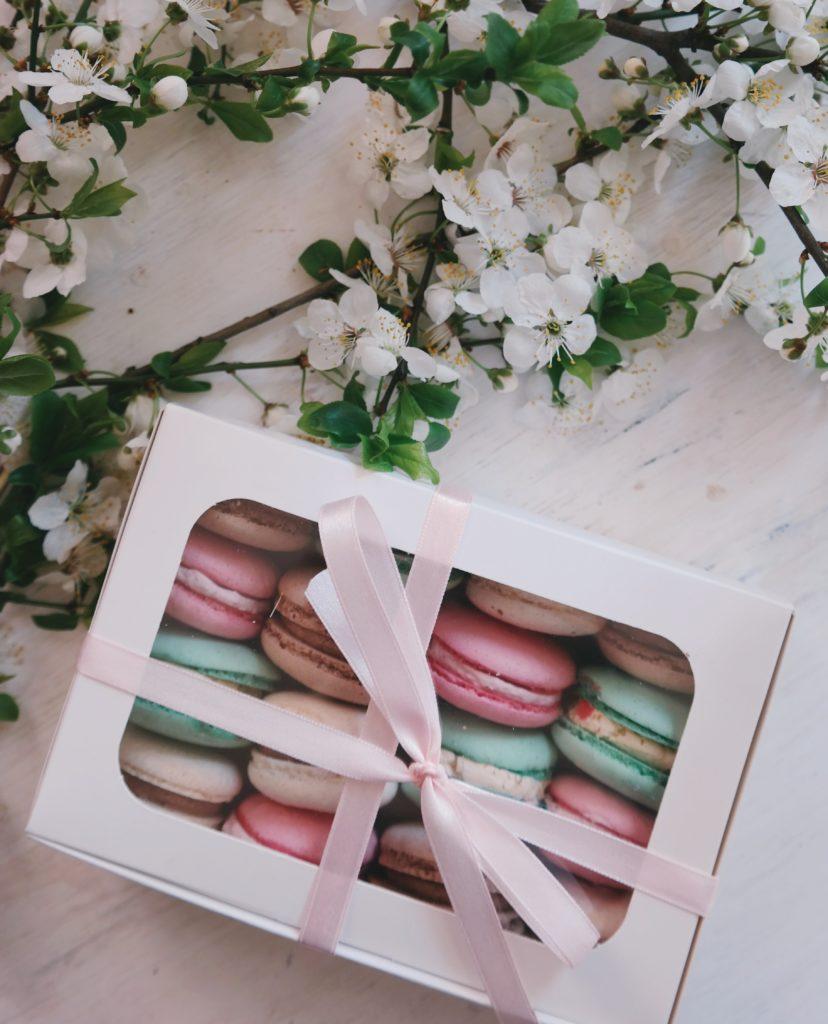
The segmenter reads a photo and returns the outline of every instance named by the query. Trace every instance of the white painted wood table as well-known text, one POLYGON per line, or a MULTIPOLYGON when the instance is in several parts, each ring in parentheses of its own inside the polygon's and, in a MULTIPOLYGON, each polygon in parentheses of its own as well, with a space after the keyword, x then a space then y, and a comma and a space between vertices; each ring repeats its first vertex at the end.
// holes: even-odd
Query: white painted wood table
MULTIPOLYGON (((736 323, 716 335, 700 335, 676 344, 659 404, 643 420, 565 436, 527 432, 514 422, 519 396, 488 397, 470 412, 450 447, 436 458, 443 475, 478 492, 718 573, 795 601, 797 616, 784 668, 722 868, 723 889, 703 934, 678 1020, 683 1024, 808 1024, 824 1018, 826 887, 825 651, 828 559, 828 394, 825 386, 787 366, 746 327, 736 323)), ((22 835, 28 809, 68 682, 81 634, 40 634, 9 614, 3 638, 24 647, 24 667, 11 687, 23 704, 21 721, 0 731, 0 850, 0 1021, 4 1024, 136 1024, 146 1022, 342 1024, 392 1016, 397 1024, 489 1022, 491 1013, 362 967, 329 958, 130 883, 37 845, 22 835)), ((356 192, 344 178, 348 141, 361 112, 355 83, 341 83, 309 124, 277 122, 277 142, 260 147, 232 142, 220 126, 208 131, 196 119, 165 118, 144 129, 125 153, 131 176, 146 198, 114 260, 98 259, 78 297, 96 309, 75 331, 94 364, 115 369, 219 327, 306 287, 295 256, 317 236, 351 239, 356 192)), ((647 225, 651 252, 674 267, 706 264, 712 235, 732 214, 732 183, 713 147, 681 172, 676 188, 640 197, 633 223, 647 225)), ((768 237, 776 254, 797 255, 784 220, 769 208, 760 185, 746 188, 745 216, 768 237)), ((233 356, 271 358, 298 351, 298 338, 283 321, 232 342, 233 356)), ((256 402, 230 380, 197 403, 219 415, 254 419, 256 402)), ((288 394, 295 379, 251 375, 270 397, 288 394)), ((722 680, 722 709, 726 715, 728 679, 722 680)))

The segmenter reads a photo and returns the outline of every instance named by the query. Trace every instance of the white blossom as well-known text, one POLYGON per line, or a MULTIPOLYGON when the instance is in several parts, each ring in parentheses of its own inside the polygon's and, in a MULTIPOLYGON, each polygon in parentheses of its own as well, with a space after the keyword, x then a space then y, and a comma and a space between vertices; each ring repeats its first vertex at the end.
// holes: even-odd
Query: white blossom
POLYGON ((18 77, 20 82, 38 87, 49 86, 48 97, 54 104, 76 104, 90 94, 119 103, 130 103, 130 95, 126 90, 108 83, 102 76, 100 61, 91 64, 85 55, 74 49, 56 49, 51 58, 51 72, 21 72, 18 77))
POLYGON ((118 526, 122 506, 121 485, 114 477, 103 477, 93 490, 88 489, 88 465, 77 459, 60 489, 37 498, 28 511, 29 520, 35 527, 46 532, 43 543, 43 554, 46 559, 62 564, 66 561, 74 548, 91 535, 113 536, 118 526))
POLYGON ((169 75, 161 78, 154 83, 150 92, 152 101, 163 110, 171 111, 179 109, 188 101, 188 87, 185 79, 178 75, 169 75))
POLYGON ((553 281, 545 274, 530 274, 518 280, 506 297, 503 308, 513 323, 506 329, 503 348, 504 357, 519 373, 534 367, 547 367, 557 355, 567 361, 587 351, 596 337, 596 326, 593 317, 585 313, 591 299, 591 289, 585 281, 571 274, 562 276, 553 281))
POLYGON ((598 202, 587 202, 583 208, 578 226, 566 227, 548 240, 544 248, 544 255, 552 268, 572 273, 591 283, 613 274, 623 283, 630 282, 643 274, 647 266, 647 256, 642 248, 625 229, 616 224, 608 207, 598 202))
POLYGON ((709 82, 707 86, 702 79, 697 79, 689 84, 680 84, 667 94, 653 111, 653 115, 660 118, 660 123, 644 140, 642 144, 645 148, 656 139, 666 136, 683 122, 709 104, 709 82))
POLYGON ((217 49, 219 45, 216 33, 218 27, 217 23, 226 19, 227 15, 222 0, 172 0, 186 15, 185 27, 197 36, 213 49, 217 49))
POLYGON ((609 151, 602 156, 592 165, 584 162, 575 165, 566 171, 564 181, 566 188, 575 199, 586 202, 592 200, 600 202, 609 207, 617 223, 624 223, 629 215, 632 195, 638 190, 640 179, 629 167, 629 147, 624 147, 618 151, 609 151))
POLYGON ((732 100, 725 115, 722 127, 729 137, 737 141, 745 141, 762 128, 778 128, 789 124, 806 110, 813 90, 813 81, 809 76, 792 70, 786 58, 766 63, 755 72, 747 65, 731 60, 724 61, 712 77, 707 90, 707 97, 710 103, 732 100))
POLYGON ((782 206, 802 206, 818 235, 824 236, 828 230, 828 127, 801 116, 794 119, 787 129, 787 143, 795 159, 782 164, 775 169, 770 184, 771 195, 782 206))
POLYGON ((68 247, 64 247, 70 230, 66 220, 49 220, 44 228, 43 237, 31 237, 23 255, 19 260, 20 265, 30 268, 21 292, 24 298, 34 298, 56 289, 63 295, 68 295, 71 290, 86 279, 87 240, 77 222, 73 222, 68 247), (60 252, 51 252, 47 244, 60 247, 60 252))

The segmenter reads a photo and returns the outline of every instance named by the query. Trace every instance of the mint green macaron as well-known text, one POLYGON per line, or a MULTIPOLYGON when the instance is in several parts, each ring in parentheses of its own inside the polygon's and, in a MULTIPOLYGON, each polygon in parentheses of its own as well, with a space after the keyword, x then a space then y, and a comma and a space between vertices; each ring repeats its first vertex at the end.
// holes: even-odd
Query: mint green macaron
MULTIPOLYGON (((221 640, 202 634, 197 635, 178 628, 165 626, 158 634, 151 652, 153 657, 200 673, 220 682, 225 682, 252 695, 263 696, 275 689, 280 679, 280 672, 263 654, 243 643, 221 640)), ((250 742, 234 734, 162 705, 137 697, 130 718, 130 722, 156 734, 194 745, 230 749, 248 747, 250 742)))
MULTIPOLYGON (((548 731, 506 727, 486 720, 441 702, 440 715, 442 731, 441 762, 451 776, 478 787, 532 803, 540 803, 558 758, 557 751, 548 731)), ((420 791, 411 784, 404 784, 403 791, 417 803, 420 791)))
POLYGON ((678 745, 688 717, 691 702, 688 697, 653 686, 610 666, 592 665, 581 669, 564 715, 552 726, 552 735, 562 754, 578 768, 619 793, 653 810, 660 805, 678 745))

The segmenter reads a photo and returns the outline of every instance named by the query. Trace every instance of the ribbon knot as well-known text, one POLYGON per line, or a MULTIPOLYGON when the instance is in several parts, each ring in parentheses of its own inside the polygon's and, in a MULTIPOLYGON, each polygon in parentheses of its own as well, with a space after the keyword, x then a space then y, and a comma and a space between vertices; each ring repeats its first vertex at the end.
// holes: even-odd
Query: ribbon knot
POLYGON ((424 761, 414 761, 409 766, 409 777, 411 782, 421 789, 427 779, 435 781, 448 779, 448 775, 446 769, 440 762, 424 761))

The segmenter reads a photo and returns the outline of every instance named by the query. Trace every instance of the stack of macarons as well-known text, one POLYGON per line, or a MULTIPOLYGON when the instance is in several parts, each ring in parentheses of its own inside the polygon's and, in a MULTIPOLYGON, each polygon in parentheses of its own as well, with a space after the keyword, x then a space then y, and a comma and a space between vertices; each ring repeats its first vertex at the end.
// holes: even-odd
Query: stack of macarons
MULTIPOLYGON (((442 730, 441 762, 449 775, 468 784, 565 814, 644 847, 649 840, 689 710, 694 678, 685 654, 666 639, 481 577, 454 572, 426 654, 439 701, 442 730)), ((322 569, 314 524, 252 501, 232 500, 219 503, 200 518, 187 541, 152 656, 196 671, 291 712, 356 736, 361 730, 368 695, 306 598, 308 582, 322 569)), ((315 864, 320 861, 345 779, 151 702, 137 699, 121 747, 121 766, 128 787, 142 800, 232 836, 315 864)), ((406 783, 398 797, 396 784, 387 787, 365 862, 377 861, 368 876, 377 883, 442 906, 449 900, 418 814, 419 789, 406 783)), ((545 861, 583 906, 605 940, 621 925, 631 893, 622 886, 577 865, 544 854, 545 861)), ((502 895, 492 893, 505 927, 523 929, 502 895)), ((395 552, 401 573, 408 570, 411 557, 395 552)))

